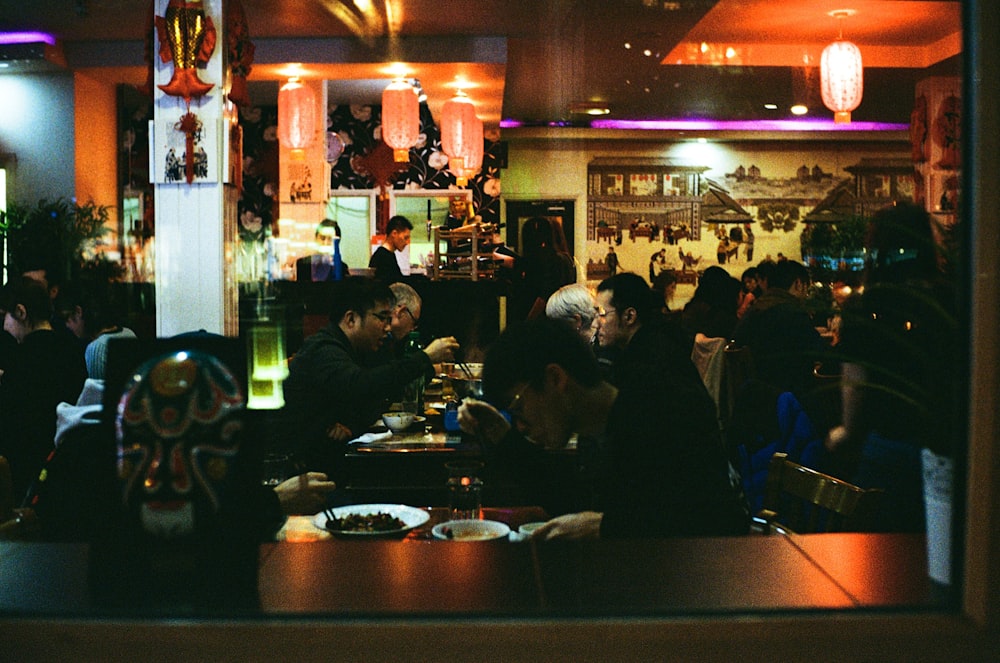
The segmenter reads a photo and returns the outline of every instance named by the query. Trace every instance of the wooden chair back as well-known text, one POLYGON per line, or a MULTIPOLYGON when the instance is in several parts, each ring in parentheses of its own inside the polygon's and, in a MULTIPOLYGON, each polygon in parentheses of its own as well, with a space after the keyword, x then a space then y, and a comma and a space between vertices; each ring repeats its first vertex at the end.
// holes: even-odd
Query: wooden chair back
POLYGON ((788 460, 786 453, 775 453, 770 461, 762 509, 754 518, 755 529, 767 535, 776 531, 788 533, 808 533, 842 531, 868 531, 883 494, 880 489, 864 489, 842 480, 788 460))
POLYGON ((724 347, 723 356, 722 383, 720 389, 719 409, 724 428, 728 428, 732 420, 737 395, 745 383, 756 376, 753 359, 749 347, 736 345, 731 341, 724 347))

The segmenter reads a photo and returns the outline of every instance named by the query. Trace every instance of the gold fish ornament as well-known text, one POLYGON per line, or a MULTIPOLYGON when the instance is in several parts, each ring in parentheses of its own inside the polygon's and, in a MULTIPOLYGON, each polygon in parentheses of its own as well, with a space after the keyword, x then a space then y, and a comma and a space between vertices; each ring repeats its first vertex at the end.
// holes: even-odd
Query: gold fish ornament
POLYGON ((168 95, 183 97, 189 105, 192 98, 202 96, 213 88, 213 83, 207 83, 199 79, 197 70, 208 62, 214 50, 217 37, 215 28, 210 16, 206 15, 201 0, 170 0, 165 11, 165 16, 155 16, 155 23, 160 44, 159 55, 163 62, 173 61, 174 71, 169 84, 157 86, 168 95))

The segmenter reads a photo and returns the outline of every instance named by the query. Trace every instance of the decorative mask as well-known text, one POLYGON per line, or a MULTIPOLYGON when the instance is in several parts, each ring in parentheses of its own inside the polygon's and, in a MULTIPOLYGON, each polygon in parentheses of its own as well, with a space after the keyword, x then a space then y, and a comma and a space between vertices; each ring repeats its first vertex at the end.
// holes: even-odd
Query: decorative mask
POLYGON ((137 369, 119 401, 115 421, 119 477, 122 482, 122 499, 127 510, 138 517, 143 530, 158 537, 170 539, 193 534, 218 514, 236 480, 234 464, 239 447, 245 398, 239 383, 228 368, 213 356, 198 351, 177 351, 150 360, 137 369))

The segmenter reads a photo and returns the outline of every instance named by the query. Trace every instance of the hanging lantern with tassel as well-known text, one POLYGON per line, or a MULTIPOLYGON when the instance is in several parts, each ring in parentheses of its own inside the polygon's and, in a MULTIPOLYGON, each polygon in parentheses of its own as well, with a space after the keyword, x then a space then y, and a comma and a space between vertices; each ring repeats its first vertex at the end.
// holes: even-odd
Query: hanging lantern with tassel
POLYGON ((382 141, 393 149, 394 161, 398 163, 409 161, 409 150, 418 142, 420 125, 418 96, 413 86, 402 78, 394 80, 382 93, 382 141))
POLYGON ((316 130, 316 100, 312 90, 295 76, 280 88, 278 98, 278 140, 281 145, 292 150, 292 157, 302 159, 304 150, 314 141, 316 130))
MULTIPOLYGON (((861 102, 863 91, 863 70, 861 52, 856 44, 842 39, 842 32, 837 40, 826 47, 821 55, 821 92, 824 105, 834 112, 834 121, 839 124, 851 122, 851 111, 855 110, 861 102)), ((838 20, 850 15, 847 9, 830 13, 838 20)))
MULTIPOLYGON (((442 150, 451 160, 461 157, 466 153, 467 147, 473 140, 472 134, 475 130, 475 124, 478 120, 474 104, 464 92, 459 90, 453 98, 445 102, 442 108, 440 129, 442 150)), ((450 165, 450 169, 454 170, 454 166, 450 165)))
POLYGON ((455 160, 460 162, 460 166, 457 162, 458 170, 449 163, 449 169, 456 177, 456 185, 463 187, 479 172, 482 166, 484 151, 484 142, 483 123, 478 117, 474 116, 469 133, 467 145, 465 146, 463 155, 455 160))

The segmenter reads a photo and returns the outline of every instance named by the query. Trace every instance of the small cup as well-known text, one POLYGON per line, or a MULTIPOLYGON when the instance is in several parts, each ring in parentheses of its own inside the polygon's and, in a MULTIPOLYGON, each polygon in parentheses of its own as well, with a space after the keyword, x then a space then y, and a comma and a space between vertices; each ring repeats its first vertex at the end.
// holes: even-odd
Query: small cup
POLYGON ((444 464, 449 473, 447 484, 449 496, 450 519, 455 520, 469 520, 481 518, 481 498, 483 482, 478 476, 483 466, 483 462, 465 461, 459 461, 444 464))
POLYGON ((267 454, 263 459, 261 463, 261 481, 262 485, 272 487, 276 486, 291 477, 290 476, 291 463, 289 456, 285 454, 267 454))

